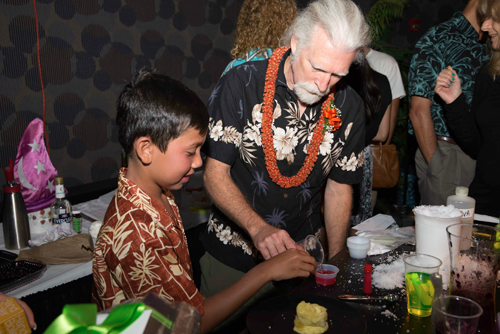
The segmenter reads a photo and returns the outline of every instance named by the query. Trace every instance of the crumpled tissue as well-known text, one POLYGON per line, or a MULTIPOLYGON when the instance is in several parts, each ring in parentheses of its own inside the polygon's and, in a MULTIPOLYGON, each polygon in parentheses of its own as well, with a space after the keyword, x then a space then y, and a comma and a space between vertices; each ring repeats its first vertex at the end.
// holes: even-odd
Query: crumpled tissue
POLYGON ((383 254, 390 251, 395 249, 401 245, 407 243, 414 244, 415 240, 414 226, 409 227, 381 230, 369 231, 360 231, 355 234, 359 236, 365 237, 370 239, 370 248, 368 251, 367 255, 376 255, 383 254))
POLYGON ((51 226, 46 230, 44 234, 39 235, 32 239, 28 241, 28 242, 31 247, 40 246, 40 245, 77 234, 73 229, 71 225, 72 224, 65 223, 61 224, 55 224, 51 226))
POLYGON ((95 244, 97 236, 102 225, 102 222, 100 221, 95 221, 90 225, 89 229, 89 233, 93 239, 94 243, 95 244))

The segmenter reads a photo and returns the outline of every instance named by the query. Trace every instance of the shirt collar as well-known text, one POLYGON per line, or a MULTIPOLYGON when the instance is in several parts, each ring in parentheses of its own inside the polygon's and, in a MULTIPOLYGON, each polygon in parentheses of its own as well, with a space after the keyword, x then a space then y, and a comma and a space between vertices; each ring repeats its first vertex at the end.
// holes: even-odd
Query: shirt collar
POLYGON ((463 14, 462 12, 457 12, 453 15, 452 19, 460 32, 464 33, 463 34, 471 39, 477 39, 479 43, 479 34, 472 25, 463 14))
POLYGON ((286 60, 291 54, 291 49, 289 49, 284 55, 280 63, 278 72, 278 76, 276 84, 278 86, 284 86, 288 88, 288 86, 286 82, 286 76, 285 78, 284 68, 286 60))

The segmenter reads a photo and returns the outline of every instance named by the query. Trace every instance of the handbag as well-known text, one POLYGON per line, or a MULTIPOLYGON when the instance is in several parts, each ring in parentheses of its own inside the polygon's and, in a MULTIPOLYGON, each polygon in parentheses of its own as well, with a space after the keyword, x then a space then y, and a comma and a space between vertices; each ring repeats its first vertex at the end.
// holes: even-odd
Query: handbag
POLYGON ((370 145, 373 157, 373 167, 372 188, 391 188, 395 186, 399 179, 399 160, 396 146, 392 144, 386 145, 379 144, 377 145, 370 145))

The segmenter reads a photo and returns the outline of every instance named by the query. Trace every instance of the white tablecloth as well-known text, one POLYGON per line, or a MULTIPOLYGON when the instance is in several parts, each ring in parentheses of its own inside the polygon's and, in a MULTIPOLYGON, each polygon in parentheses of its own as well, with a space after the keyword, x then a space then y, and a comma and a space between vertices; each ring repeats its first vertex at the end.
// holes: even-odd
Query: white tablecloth
MULTIPOLYGON (((19 298, 55 287, 92 274, 92 260, 85 263, 56 265, 49 265, 42 277, 26 285, 7 293, 7 295, 19 298)), ((98 220, 102 220, 113 193, 102 196, 100 198, 73 206, 73 210, 79 210, 89 215, 98 220)), ((90 221, 82 218, 82 232, 87 234, 91 223, 90 221)), ((0 250, 6 250, 3 236, 3 226, 0 227, 0 250)), ((18 254, 20 250, 7 250, 18 254)))
MULTIPOLYGON (((42 277, 29 284, 7 293, 7 295, 19 298, 61 285, 86 276, 92 274, 92 260, 86 263, 58 265, 50 265, 42 277)), ((186 230, 207 221, 210 212, 205 202, 201 209, 196 207, 198 203, 196 201, 199 197, 200 192, 197 193, 198 189, 203 188, 202 173, 197 171, 191 178, 189 183, 180 190, 173 193, 176 197, 176 201, 179 206, 184 225, 186 230)), ((115 190, 96 199, 82 203, 73 206, 73 210, 78 210, 97 220, 102 221, 115 190)), ((87 234, 92 221, 82 218, 82 232, 87 234)), ((3 227, 0 223, 0 250, 6 250, 3 235, 3 227)), ((19 251, 7 250, 11 252, 19 253, 19 251)))

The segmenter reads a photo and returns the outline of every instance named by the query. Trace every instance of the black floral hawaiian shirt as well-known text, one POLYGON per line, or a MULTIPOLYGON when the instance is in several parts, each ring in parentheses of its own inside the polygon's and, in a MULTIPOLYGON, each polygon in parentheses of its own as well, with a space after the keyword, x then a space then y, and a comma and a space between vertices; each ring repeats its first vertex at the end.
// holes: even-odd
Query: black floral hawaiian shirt
MULTIPOLYGON (((268 224, 286 230, 294 240, 299 240, 310 234, 319 235, 322 220, 320 210, 323 186, 328 178, 341 183, 353 184, 361 182, 362 176, 364 137, 364 106, 361 99, 350 87, 337 84, 335 96, 336 107, 341 111, 342 126, 335 132, 325 132, 314 168, 304 183, 297 187, 285 189, 272 182, 266 168, 261 135, 263 91, 268 60, 246 62, 234 68, 221 77, 208 102, 210 120, 205 152, 210 157, 231 166, 231 177, 248 201, 268 224)), ((284 74, 284 61, 290 54, 289 50, 281 62, 276 87, 273 121, 274 143, 279 170, 283 176, 295 176, 302 166, 307 155, 307 148, 316 124, 321 114, 321 101, 308 107, 300 117, 296 94, 287 87, 284 74)), ((250 237, 246 233, 214 206, 206 230, 202 236, 202 242, 209 253, 224 264, 241 271, 246 272, 258 263, 259 257, 250 237)))

